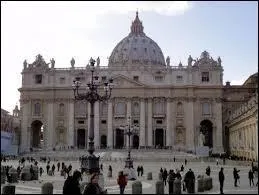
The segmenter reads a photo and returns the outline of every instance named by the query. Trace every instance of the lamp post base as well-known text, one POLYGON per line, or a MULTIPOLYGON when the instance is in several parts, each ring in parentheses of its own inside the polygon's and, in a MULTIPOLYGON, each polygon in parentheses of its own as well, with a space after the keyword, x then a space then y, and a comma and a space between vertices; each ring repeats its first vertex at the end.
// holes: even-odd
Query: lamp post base
POLYGON ((99 155, 97 158, 94 154, 89 154, 86 156, 82 156, 81 159, 81 173, 86 172, 88 174, 96 173, 100 173, 99 162, 99 157, 100 159, 99 155))

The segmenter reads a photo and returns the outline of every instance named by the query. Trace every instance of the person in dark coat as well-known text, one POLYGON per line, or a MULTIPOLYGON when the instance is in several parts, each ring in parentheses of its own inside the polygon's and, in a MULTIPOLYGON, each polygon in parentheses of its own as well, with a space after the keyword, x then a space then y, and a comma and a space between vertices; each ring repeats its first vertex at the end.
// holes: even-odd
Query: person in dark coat
POLYGON ((31 178, 35 178, 34 173, 33 167, 32 164, 30 168, 31 178))
POLYGON ((173 159, 174 163, 176 159, 175 160, 175 156, 173 159))
POLYGON ((206 169, 206 175, 210 176, 211 170, 209 165, 206 169))
POLYGON ((142 165, 140 168, 141 177, 142 175, 143 177, 144 170, 142 165))
POLYGON ((48 163, 46 167, 47 173, 48 174, 49 173, 50 165, 48 163))
POLYGON ((59 172, 60 166, 60 162, 57 163, 58 172, 59 172))
POLYGON ((166 183, 168 174, 166 169, 164 169, 162 176, 163 181, 166 187, 166 183))
POLYGON ((195 176, 192 170, 190 168, 189 170, 185 175, 184 181, 186 185, 187 192, 190 193, 194 193, 194 191, 195 189, 194 190, 195 185, 194 187, 195 183, 195 176))
POLYGON ((254 179, 253 181, 254 177, 252 169, 251 168, 248 174, 249 182, 251 188, 251 184, 252 182, 254 187, 254 179))
POLYGON ((238 170, 234 167, 233 173, 234 179, 234 186, 237 187, 238 187, 237 185, 237 181, 239 178, 239 174, 237 173, 241 171, 239 170, 238 170))
POLYGON ((140 174, 140 166, 138 166, 137 168, 138 178, 140 174))
POLYGON ((40 178, 41 177, 43 172, 44 172, 42 167, 41 166, 39 170, 40 174, 40 178))
POLYGON ((119 186, 120 190, 120 194, 124 194, 124 191, 127 184, 127 179, 125 175, 124 176, 123 171, 120 171, 119 175, 117 179, 117 183, 119 186))
POLYGON ((55 166, 53 163, 52 169, 52 173, 54 176, 55 166))
POLYGON ((84 190, 83 194, 85 195, 100 194, 104 194, 104 193, 98 183, 99 177, 97 173, 93 173, 91 176, 90 181, 91 182, 87 184, 84 190))
POLYGON ((221 167, 221 169, 219 173, 219 177, 220 187, 220 193, 223 194, 223 186, 225 177, 223 171, 223 167, 221 167))
POLYGON ((181 171, 184 171, 184 167, 182 163, 181 167, 181 171))
POLYGON ((80 184, 79 182, 81 179, 81 172, 77 170, 75 170, 73 174, 73 176, 68 176, 64 183, 63 189, 63 193, 64 195, 67 194, 81 194, 80 188, 80 184))
POLYGON ((103 164, 100 165, 100 170, 103 171, 103 164))
POLYGON ((173 194, 173 184, 176 177, 176 173, 175 175, 174 170, 169 170, 168 179, 169 193, 169 194, 173 194))
POLYGON ((185 165, 187 165, 187 159, 185 159, 185 165))

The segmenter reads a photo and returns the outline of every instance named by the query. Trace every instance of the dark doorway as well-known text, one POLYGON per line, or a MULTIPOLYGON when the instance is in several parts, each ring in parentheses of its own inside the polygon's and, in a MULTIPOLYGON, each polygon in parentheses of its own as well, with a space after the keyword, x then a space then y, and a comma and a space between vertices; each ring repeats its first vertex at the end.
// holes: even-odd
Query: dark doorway
POLYGON ((214 147, 213 146, 213 125, 211 121, 207 120, 203 120, 200 124, 201 128, 200 130, 204 135, 205 137, 204 146, 208 146, 210 148, 214 147))
POLYGON ((106 148, 107 146, 107 136, 106 135, 102 135, 101 138, 101 148, 106 148))
POLYGON ((139 136, 138 135, 134 135, 133 138, 133 148, 134 148, 138 149, 139 145, 139 136))
POLYGON ((81 149, 85 148, 85 129, 78 129, 77 134, 77 146, 80 150, 81 149))
POLYGON ((155 132, 155 146, 162 147, 164 146, 164 142, 163 139, 164 141, 163 137, 164 139, 164 134, 163 129, 156 129, 155 132))
POLYGON ((124 143, 124 130, 118 129, 116 129, 116 141, 115 148, 121 149, 122 147, 123 149, 124 143))
POLYGON ((44 131, 43 133, 43 123, 41 121, 37 120, 35 121, 33 121, 31 125, 31 136, 32 142, 31 140, 32 146, 33 147, 41 148, 43 144, 43 137, 44 139, 43 135, 44 131))

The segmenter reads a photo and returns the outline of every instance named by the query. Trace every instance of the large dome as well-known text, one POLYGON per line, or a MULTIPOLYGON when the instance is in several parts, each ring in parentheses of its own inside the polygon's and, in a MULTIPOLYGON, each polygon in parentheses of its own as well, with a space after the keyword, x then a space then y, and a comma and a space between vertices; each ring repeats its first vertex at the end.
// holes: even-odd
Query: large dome
POLYGON ((137 11, 135 20, 132 23, 131 27, 131 31, 129 35, 120 41, 117 45, 113 50, 110 57, 109 58, 109 62, 108 66, 111 67, 116 66, 133 65, 141 65, 139 64, 148 65, 152 65, 165 66, 165 61, 164 56, 160 48, 155 41, 145 35, 142 24, 138 17, 138 13, 137 11))

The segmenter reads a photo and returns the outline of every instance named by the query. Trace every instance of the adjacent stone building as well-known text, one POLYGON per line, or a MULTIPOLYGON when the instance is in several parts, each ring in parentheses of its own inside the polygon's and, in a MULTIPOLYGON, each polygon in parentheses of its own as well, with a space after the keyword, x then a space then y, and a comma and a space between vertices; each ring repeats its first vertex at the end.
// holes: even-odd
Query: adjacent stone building
POLYGON ((225 129, 227 132, 228 145, 226 149, 230 155, 236 156, 242 159, 253 160, 258 161, 258 73, 257 73, 250 76, 243 85, 243 89, 246 89, 248 93, 243 97, 243 101, 230 109, 228 110, 229 114, 225 121, 225 129))
MULTIPOLYGON (((194 152, 198 144, 198 135, 202 132, 205 136, 205 146, 209 146, 213 152, 223 152, 223 130, 222 126, 223 92, 223 70, 220 57, 214 60, 207 51, 202 51, 201 56, 194 59, 189 55, 187 64, 171 65, 169 56, 165 59, 161 47, 144 33, 144 28, 136 13, 136 18, 132 23, 129 34, 117 44, 110 55, 108 64, 101 64, 98 58, 96 70, 99 82, 104 82, 111 77, 115 80, 111 98, 106 102, 96 102, 95 107, 95 122, 94 127, 96 147, 120 148, 127 147, 126 125, 129 117, 136 131, 131 140, 132 147, 150 147, 164 147, 194 152)), ((90 67, 76 67, 76 60, 72 57, 71 67, 63 68, 55 68, 55 60, 46 63, 42 56, 38 55, 33 63, 28 64, 25 59, 22 74, 22 86, 19 90, 21 94, 20 98, 21 110, 21 126, 22 130, 21 143, 22 151, 28 151, 30 147, 41 147, 45 149, 50 149, 61 146, 72 146, 80 148, 87 148, 90 111, 89 103, 82 101, 75 101, 72 86, 73 80, 80 80, 84 86, 88 83, 91 75, 90 67)))

